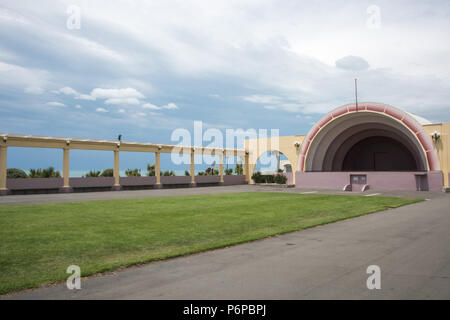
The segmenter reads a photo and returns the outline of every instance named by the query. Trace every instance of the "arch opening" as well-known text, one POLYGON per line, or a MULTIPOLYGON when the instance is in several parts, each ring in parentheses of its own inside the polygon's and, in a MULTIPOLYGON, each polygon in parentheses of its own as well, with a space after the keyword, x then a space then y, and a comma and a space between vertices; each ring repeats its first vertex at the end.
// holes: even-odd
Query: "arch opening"
POLYGON ((323 172, 340 171, 428 171, 427 157, 421 144, 412 131, 394 119, 383 114, 372 112, 355 112, 333 119, 321 128, 310 144, 305 163, 305 171, 318 171, 323 172))

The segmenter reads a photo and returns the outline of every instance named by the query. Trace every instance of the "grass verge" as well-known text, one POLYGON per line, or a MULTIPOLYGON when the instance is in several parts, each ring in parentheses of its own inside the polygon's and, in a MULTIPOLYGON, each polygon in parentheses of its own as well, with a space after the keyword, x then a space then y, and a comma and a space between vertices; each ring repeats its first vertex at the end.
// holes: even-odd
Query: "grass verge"
POLYGON ((104 200, 79 202, 24 205, 0 205, 0 294, 29 288, 66 279, 66 270, 69 265, 79 265, 83 276, 113 270, 120 267, 227 246, 337 221, 421 201, 417 199, 330 195, 303 195, 278 193, 239 193, 134 199, 104 200))

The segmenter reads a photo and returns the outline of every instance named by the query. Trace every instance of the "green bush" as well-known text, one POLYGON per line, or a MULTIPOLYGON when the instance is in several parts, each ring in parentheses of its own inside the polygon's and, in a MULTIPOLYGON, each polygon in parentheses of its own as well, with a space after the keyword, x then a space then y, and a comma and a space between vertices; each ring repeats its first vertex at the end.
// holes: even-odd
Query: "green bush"
POLYGON ((54 167, 48 167, 50 168, 42 169, 30 169, 29 171, 29 175, 27 175, 31 178, 57 178, 61 177, 61 175, 59 171, 54 169, 54 167))
POLYGON ((176 176, 176 175, 174 171, 170 171, 169 170, 162 172, 161 175, 164 176, 176 176))
POLYGON ((185 176, 190 176, 190 172, 187 170, 185 170, 185 176))
POLYGON ((243 165, 238 163, 237 163, 234 170, 237 175, 242 175, 243 173, 243 165))
POLYGON ((274 178, 274 182, 278 184, 286 184, 287 180, 287 177, 284 175, 280 173, 278 173, 274 178))
POLYGON ((96 170, 92 170, 90 171, 83 176, 85 177, 99 177, 101 173, 100 171, 96 170))
POLYGON ((140 169, 128 169, 125 172, 125 174, 127 177, 131 177, 136 176, 134 177, 139 177, 141 176, 140 169))
POLYGON ((286 176, 283 176, 285 175, 279 173, 276 175, 262 175, 261 172, 256 172, 252 175, 252 179, 253 179, 255 183, 270 183, 285 184, 287 180, 286 176))
POLYGON ((109 169, 105 169, 101 174, 101 177, 113 177, 114 175, 114 170, 111 168, 107 168, 109 169))
POLYGON ((233 173, 233 169, 229 168, 230 169, 225 169, 225 175, 232 175, 233 173))
POLYGON ((155 176, 155 164, 148 164, 147 167, 147 176, 155 176))
POLYGON ((8 168, 7 171, 7 177, 8 179, 15 178, 28 178, 28 176, 25 171, 22 170, 17 168, 8 168))

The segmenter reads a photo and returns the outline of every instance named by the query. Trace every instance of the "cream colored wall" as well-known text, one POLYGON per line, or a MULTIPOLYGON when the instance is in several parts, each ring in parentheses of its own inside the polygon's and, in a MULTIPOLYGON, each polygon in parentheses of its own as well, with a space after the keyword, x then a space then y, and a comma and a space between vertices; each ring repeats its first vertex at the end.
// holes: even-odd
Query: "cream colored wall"
POLYGON ((298 169, 298 161, 300 149, 304 139, 306 135, 295 135, 293 136, 285 136, 273 138, 257 139, 251 139, 245 140, 245 150, 249 151, 249 166, 250 176, 253 175, 257 161, 263 154, 269 151, 278 151, 284 154, 288 159, 292 166, 293 176, 293 182, 295 185, 295 173, 298 169), (300 144, 299 147, 294 146, 297 141, 300 144))
POLYGON ((444 177, 444 185, 450 187, 448 178, 448 174, 450 170, 450 123, 443 123, 441 124, 424 125, 423 127, 426 132, 431 135, 432 133, 436 131, 440 133, 440 138, 438 141, 434 141, 434 145, 437 151, 440 165, 440 169, 442 170, 444 177))

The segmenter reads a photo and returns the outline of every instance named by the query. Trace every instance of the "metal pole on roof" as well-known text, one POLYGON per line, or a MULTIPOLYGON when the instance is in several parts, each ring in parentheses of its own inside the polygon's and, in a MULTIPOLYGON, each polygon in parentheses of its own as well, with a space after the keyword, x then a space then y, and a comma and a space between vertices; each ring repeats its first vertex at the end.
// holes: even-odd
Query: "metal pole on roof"
POLYGON ((358 112, 358 102, 357 87, 357 78, 355 78, 355 94, 356 108, 356 112, 358 112))

